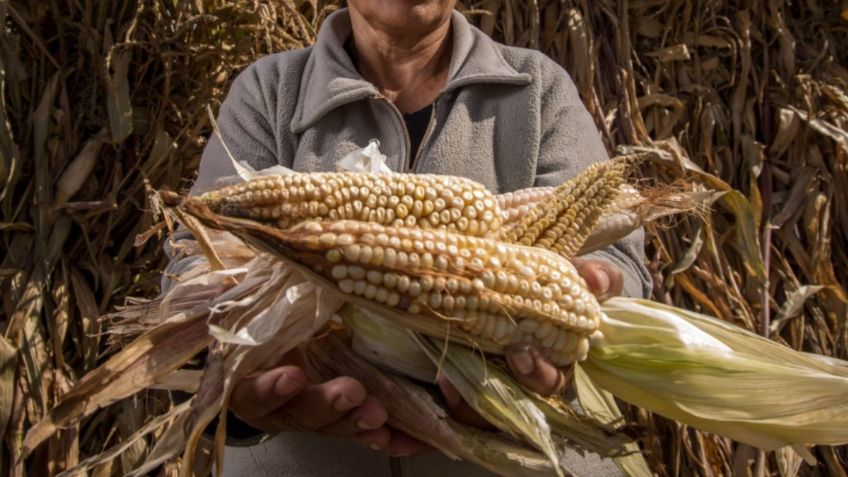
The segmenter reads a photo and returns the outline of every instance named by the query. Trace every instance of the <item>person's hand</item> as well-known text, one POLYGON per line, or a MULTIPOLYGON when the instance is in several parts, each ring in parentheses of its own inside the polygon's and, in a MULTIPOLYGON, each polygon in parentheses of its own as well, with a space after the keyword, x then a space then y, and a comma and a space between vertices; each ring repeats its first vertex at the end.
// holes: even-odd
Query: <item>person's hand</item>
POLYGON ((624 286, 623 275, 620 269, 612 263, 603 260, 575 258, 571 260, 575 266, 579 275, 585 280, 589 289, 595 296, 600 303, 621 294, 624 286))
MULTIPOLYGON (((550 363, 546 357, 531 345, 516 345, 507 350, 506 361, 513 376, 527 388, 542 395, 552 395, 562 390, 568 380, 565 373, 550 363)), ((602 260, 574 258, 573 262, 578 272, 585 280, 590 290, 600 302, 621 294, 623 287, 623 274, 615 265, 602 260)), ((490 424, 463 400, 453 385, 443 378, 439 378, 438 383, 452 416, 461 422, 483 428, 491 428, 490 424)))
MULTIPOLYGON (((309 383, 303 370, 299 354, 293 352, 288 355, 280 367, 247 377, 237 384, 232 394, 230 408, 242 420, 253 427, 268 432, 291 430, 311 431, 338 436, 344 436, 375 449, 381 449, 391 456, 409 455, 430 451, 431 447, 387 425, 388 414, 384 406, 369 395, 360 382, 350 377, 341 377, 322 383, 309 383)), ((534 348, 526 345, 508 349, 507 362, 513 376, 527 388, 543 395, 550 395, 560 391, 566 382, 565 375, 534 348)), ((620 270, 610 263, 598 260, 575 259, 574 263, 592 292, 602 301, 619 294, 623 288, 623 280, 620 270)), ((453 418, 463 423, 485 429, 492 429, 491 425, 467 404, 456 389, 446 379, 439 377, 438 383, 449 411, 453 418)))
POLYGON ((388 414, 385 407, 375 399, 369 396, 363 384, 350 377, 340 377, 321 383, 308 382, 298 351, 288 354, 281 365, 273 369, 246 377, 235 386, 230 399, 230 410, 240 419, 254 428, 271 433, 286 431, 312 431, 329 435, 347 437, 370 448, 383 450, 390 456, 410 455, 431 450, 431 447, 387 425, 388 414))

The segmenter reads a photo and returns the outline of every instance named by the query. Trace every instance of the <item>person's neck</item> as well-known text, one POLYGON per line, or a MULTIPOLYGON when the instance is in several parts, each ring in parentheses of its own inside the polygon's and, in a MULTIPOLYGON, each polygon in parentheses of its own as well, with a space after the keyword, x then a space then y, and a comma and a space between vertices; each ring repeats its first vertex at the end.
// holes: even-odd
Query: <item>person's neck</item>
POLYGON ((450 20, 433 31, 421 36, 397 35, 374 28, 365 21, 354 27, 354 46, 357 56, 357 68, 364 78, 374 84, 382 95, 394 103, 400 111, 406 113, 418 111, 433 102, 446 84, 451 54, 450 20))

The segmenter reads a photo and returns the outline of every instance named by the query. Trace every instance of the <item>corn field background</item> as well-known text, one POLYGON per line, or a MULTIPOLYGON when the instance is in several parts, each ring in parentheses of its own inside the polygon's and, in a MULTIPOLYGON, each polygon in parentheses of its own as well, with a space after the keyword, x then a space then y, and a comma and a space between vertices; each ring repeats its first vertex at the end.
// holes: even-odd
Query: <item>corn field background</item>
MULTIPOLYGON (((190 185, 211 127, 206 107, 216 110, 237 72, 263 54, 310 45, 324 17, 338 7, 333 2, 284 0, 0 0, 0 210, 0 437, 0 475, 52 476, 107 448, 127 441, 127 452, 89 472, 97 476, 121 475, 149 453, 157 436, 129 439, 162 406, 170 406, 168 396, 155 390, 114 404, 61 432, 27 458, 21 460, 21 438, 67 390, 114 351, 108 340, 108 323, 98 318, 130 298, 155 296, 164 262, 161 231, 146 205, 146 187, 186 190, 190 185)), ((726 193, 704 217, 679 218, 648 231, 647 255, 658 300, 711 314, 802 350, 848 359, 848 154, 848 4, 836 1, 608 0, 488 0, 461 2, 458 8, 486 33, 507 44, 540 49, 565 67, 574 79, 611 153, 633 149, 663 149, 674 159, 677 169, 646 167, 644 173, 693 179, 726 193)), ((763 453, 632 408, 626 413, 641 441, 648 462, 659 476, 778 475, 848 475, 848 448, 816 447, 817 466, 804 465, 785 453, 763 453)), ((176 475, 176 462, 162 467, 159 475, 176 475)))

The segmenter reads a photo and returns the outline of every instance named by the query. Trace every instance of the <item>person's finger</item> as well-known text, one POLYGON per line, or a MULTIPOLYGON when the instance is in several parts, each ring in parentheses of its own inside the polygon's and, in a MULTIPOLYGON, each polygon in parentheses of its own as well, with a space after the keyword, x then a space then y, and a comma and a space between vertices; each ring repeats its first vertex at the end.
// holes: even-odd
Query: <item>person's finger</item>
POLYGON ((624 289, 624 277, 621 269, 609 263, 602 262, 607 270, 607 273, 610 279, 610 287, 607 294, 599 299, 602 301, 621 295, 624 289))
POLYGON ((385 426, 374 430, 361 432, 354 437, 355 441, 374 450, 381 450, 393 457, 400 457, 414 455, 433 451, 433 447, 398 430, 389 426, 385 426))
POLYGON ((585 281, 590 291, 597 296, 607 293, 610 287, 609 277, 606 272, 598 267, 598 262, 594 260, 582 259, 574 261, 578 273, 585 281))
POLYGON ((566 384, 568 376, 564 370, 556 368, 550 361, 530 345, 522 344, 510 347, 507 351, 506 360, 513 376, 522 384, 529 389, 542 395, 552 395, 562 390, 566 384))
POLYGON ((295 366, 282 366, 277 368, 245 378, 235 386, 230 399, 230 410, 242 420, 249 423, 270 413, 295 397, 307 384, 306 376, 301 369, 295 366))
POLYGON ((359 406, 338 420, 318 430, 322 433, 339 436, 351 436, 366 431, 370 431, 378 429, 384 425, 388 418, 388 414, 384 406, 378 401, 371 397, 366 397, 365 401, 359 406))
POLYGON ((490 423, 471 407, 462 397, 458 390, 448 381, 446 377, 440 375, 437 379, 437 383, 443 395, 446 404, 452 418, 459 422, 479 428, 484 429, 494 429, 494 426, 490 423))
POLYGON ((278 409, 269 417, 274 419, 280 427, 304 431, 313 431, 329 425, 364 403, 367 397, 366 388, 358 381, 349 377, 341 377, 319 384, 311 385, 307 387, 283 407, 278 409))
POLYGON ((613 297, 620 295, 623 290, 623 275, 620 269, 611 263, 602 260, 584 259, 575 259, 573 262, 578 272, 585 281, 589 289, 596 297, 601 302, 613 297))
POLYGON ((389 445, 392 438, 392 432, 388 426, 383 426, 377 429, 361 432, 356 434, 353 439, 360 444, 375 450, 385 450, 389 445))

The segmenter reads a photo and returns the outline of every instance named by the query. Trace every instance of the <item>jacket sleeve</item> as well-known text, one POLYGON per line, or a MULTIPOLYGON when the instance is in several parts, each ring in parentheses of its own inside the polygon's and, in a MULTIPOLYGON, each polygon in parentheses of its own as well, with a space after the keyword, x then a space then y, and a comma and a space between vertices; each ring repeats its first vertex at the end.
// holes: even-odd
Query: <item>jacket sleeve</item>
POLYGON ((275 71, 270 61, 263 59, 251 65, 236 78, 219 110, 216 121, 220 134, 212 133, 202 155, 198 176, 191 193, 196 194, 214 186, 217 180, 236 174, 231 158, 247 164, 256 170, 267 168, 284 162, 278 156, 274 105, 276 100, 268 89, 274 82, 275 71))
MULTIPOLYGON (((595 162, 608 160, 608 155, 592 117, 581 100, 575 86, 567 72, 545 57, 540 68, 542 74, 540 112, 541 135, 535 182, 535 186, 552 186, 561 184, 595 162)), ((650 297, 653 283, 644 262, 644 232, 639 229, 623 239, 601 250, 591 253, 586 256, 608 261, 619 267, 624 274, 624 294, 633 297, 650 297)))

